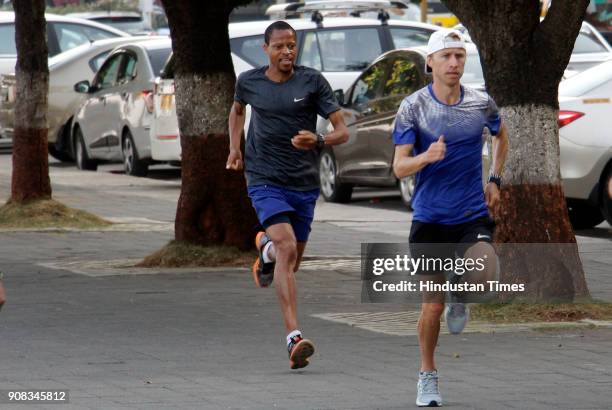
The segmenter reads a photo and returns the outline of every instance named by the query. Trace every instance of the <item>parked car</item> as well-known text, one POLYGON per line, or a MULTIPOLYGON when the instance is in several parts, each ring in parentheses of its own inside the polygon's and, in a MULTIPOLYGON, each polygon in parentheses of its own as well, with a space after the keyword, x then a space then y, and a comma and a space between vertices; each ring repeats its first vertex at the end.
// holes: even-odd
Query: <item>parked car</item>
MULTIPOLYGON (((60 53, 81 45, 100 39, 120 37, 129 37, 129 34, 105 25, 85 20, 50 14, 44 14, 47 21, 47 37, 49 56, 52 57, 60 53)), ((2 11, 0 15, 0 85, 4 75, 14 73, 17 56, 15 38, 14 12, 2 11)), ((12 126, 8 127, 6 121, 6 114, 0 107, 0 147, 12 147, 12 126)), ((0 89, 0 105, 15 95, 9 94, 9 89, 0 89)))
MULTIPOLYGON (((91 21, 69 17, 51 14, 45 14, 47 25, 47 36, 49 55, 51 57, 75 47, 93 41, 106 38, 119 37, 129 37, 128 33, 103 24, 91 21)), ((12 73, 15 71, 16 56, 14 12, 5 11, 0 13, 0 75, 12 73)))
POLYGON ((560 164, 564 190, 572 223, 575 228, 590 228, 600 223, 605 219, 612 225, 612 133, 610 132, 609 121, 612 114, 612 61, 608 61, 580 73, 573 77, 561 82, 559 89, 560 164))
MULTIPOLYGON (((599 33, 597 29, 587 22, 583 22, 579 33, 576 39, 572 53, 564 76, 567 78, 607 60, 612 59, 612 48, 605 38, 599 33)), ((460 31, 469 39, 469 34, 463 25, 459 24, 453 27, 460 31)))
MULTIPOLYGON (((393 172, 394 145, 392 139, 392 133, 395 117, 402 100, 407 96, 423 87, 431 81, 431 76, 425 72, 426 49, 422 47, 391 51, 382 55, 371 64, 345 93, 341 90, 335 90, 337 97, 343 108, 343 116, 349 130, 349 141, 344 144, 325 148, 321 154, 320 165, 320 176, 321 194, 326 201, 335 202, 350 202, 354 185, 364 186, 399 187, 402 201, 410 207, 415 186, 415 176, 409 176, 398 181, 393 172)), ((468 42, 463 84, 476 89, 484 90, 484 79, 476 47, 468 42)), ((318 131, 324 132, 330 128, 329 121, 319 123, 318 131)), ((487 148, 483 144, 483 155, 487 148)))
POLYGON ((168 24, 163 9, 156 8, 151 17, 151 22, 147 21, 140 12, 128 11, 97 11, 73 13, 68 14, 68 16, 80 18, 105 24, 134 35, 165 35, 169 34, 168 24))
POLYGON ((96 74, 91 85, 88 80, 83 80, 75 84, 75 90, 87 96, 75 115, 72 134, 77 167, 86 170, 96 170, 99 161, 123 161, 126 174, 141 176, 146 176, 151 159, 149 134, 153 108, 150 97, 153 90, 155 78, 161 70, 171 51, 171 42, 168 37, 121 46, 112 51, 96 74))
MULTIPOLYGON (((317 23, 307 19, 292 19, 288 21, 296 31, 299 49, 296 63, 320 70, 329 82, 333 89, 346 89, 375 58, 385 51, 407 47, 426 45, 431 33, 441 28, 437 26, 404 20, 382 20, 350 17, 329 17, 317 23)), ((154 98, 154 115, 151 138, 152 156, 154 160, 180 162, 180 142, 174 102, 174 83, 172 70, 163 70, 166 74, 157 80, 154 98)), ((268 64, 268 59, 262 48, 264 41, 264 31, 271 21, 259 21, 243 23, 230 23, 229 31, 233 62, 236 75, 244 71, 268 64)), ((245 133, 250 119, 250 107, 247 107, 245 133)))
MULTIPOLYGON (((70 134, 73 115, 83 99, 83 95, 74 91, 74 78, 82 78, 92 81, 93 77, 112 49, 120 45, 149 40, 153 37, 147 36, 143 37, 119 37, 100 40, 84 44, 50 58, 49 63, 48 127, 49 154, 62 161, 70 161, 74 159, 70 134)), ((3 76, 0 86, 0 113, 1 133, 8 135, 13 135, 15 91, 16 83, 15 73, 3 76)))

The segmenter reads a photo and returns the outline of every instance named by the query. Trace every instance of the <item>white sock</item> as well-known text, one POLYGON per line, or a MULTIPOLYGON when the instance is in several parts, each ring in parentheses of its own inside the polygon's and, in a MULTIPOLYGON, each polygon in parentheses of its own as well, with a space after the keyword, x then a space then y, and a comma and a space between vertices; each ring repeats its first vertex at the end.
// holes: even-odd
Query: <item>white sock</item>
POLYGON ((291 338, 295 336, 300 335, 301 337, 301 331, 297 329, 291 332, 287 335, 287 344, 289 345, 290 341, 291 343, 291 338))
POLYGON ((274 242, 270 241, 264 246, 263 253, 263 262, 266 263, 270 263, 275 261, 271 259, 268 253, 269 250, 273 243, 274 242))

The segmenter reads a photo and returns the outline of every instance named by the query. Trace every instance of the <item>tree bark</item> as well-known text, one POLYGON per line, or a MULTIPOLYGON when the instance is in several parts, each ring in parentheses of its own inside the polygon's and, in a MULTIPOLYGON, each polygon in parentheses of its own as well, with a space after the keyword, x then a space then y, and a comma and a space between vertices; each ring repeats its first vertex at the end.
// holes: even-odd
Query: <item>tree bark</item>
POLYGON ((45 4, 44 0, 16 0, 13 5, 15 12, 15 32, 17 52, 16 77, 17 96, 16 100, 13 145, 13 165, 11 201, 21 203, 38 199, 47 199, 51 197, 51 188, 49 176, 47 135, 48 131, 47 120, 47 101, 49 82, 48 59, 48 51, 46 37, 45 4))
POLYGON ((257 222, 254 211, 247 196, 245 179, 242 173, 230 172, 224 168, 229 150, 228 123, 229 112, 233 101, 235 77, 230 51, 228 27, 230 13, 235 6, 244 2, 235 1, 203 2, 195 0, 178 2, 163 0, 163 4, 168 18, 176 63, 175 77, 177 112, 181 138, 182 158, 182 185, 175 222, 175 236, 177 240, 203 245, 226 245, 247 249, 252 247, 257 222))
POLYGON ((574 234, 570 222, 560 176, 558 114, 558 86, 568 62, 589 0, 555 0, 541 23, 539 0, 517 0, 510 2, 493 2, 485 0, 443 0, 449 9, 459 17, 478 47, 488 90, 501 109, 501 116, 509 131, 510 147, 503 178, 502 199, 497 218, 496 243, 551 244, 544 247, 502 246, 502 281, 513 283, 529 283, 527 296, 537 300, 564 299, 589 296, 574 234), (546 250, 546 255, 533 254, 533 249, 546 250))

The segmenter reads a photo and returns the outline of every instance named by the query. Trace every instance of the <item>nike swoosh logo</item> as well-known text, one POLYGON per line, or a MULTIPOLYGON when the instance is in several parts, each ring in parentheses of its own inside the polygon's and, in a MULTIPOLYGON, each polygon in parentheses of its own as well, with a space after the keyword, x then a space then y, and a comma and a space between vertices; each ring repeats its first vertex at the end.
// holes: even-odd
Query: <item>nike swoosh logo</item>
POLYGON ((485 238, 490 239, 490 237, 491 236, 487 235, 478 234, 477 237, 477 239, 485 238))
POLYGON ((302 98, 299 99, 295 98, 294 97, 294 102, 298 102, 304 100, 305 98, 306 97, 302 98))

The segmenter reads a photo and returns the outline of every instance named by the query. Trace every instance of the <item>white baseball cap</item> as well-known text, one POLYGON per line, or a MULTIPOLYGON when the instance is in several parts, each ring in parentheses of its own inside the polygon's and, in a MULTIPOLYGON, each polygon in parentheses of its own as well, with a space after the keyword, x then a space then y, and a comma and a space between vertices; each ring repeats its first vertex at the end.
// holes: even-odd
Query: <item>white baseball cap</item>
MULTIPOLYGON (((442 29, 432 33, 429 39, 427 47, 427 57, 438 51, 449 48, 459 48, 466 49, 465 40, 461 32, 454 29, 442 29)), ((431 70, 426 61, 425 66, 425 71, 431 74, 431 70)))

